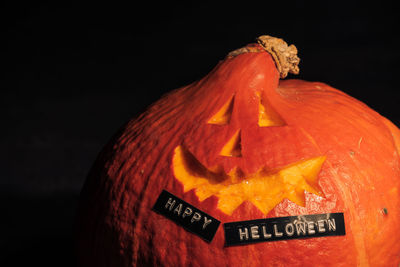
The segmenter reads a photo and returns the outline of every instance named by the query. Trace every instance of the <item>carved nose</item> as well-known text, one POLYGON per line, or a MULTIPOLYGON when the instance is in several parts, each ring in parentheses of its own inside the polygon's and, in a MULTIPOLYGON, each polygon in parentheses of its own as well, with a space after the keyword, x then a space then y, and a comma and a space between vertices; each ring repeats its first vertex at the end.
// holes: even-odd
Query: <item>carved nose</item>
POLYGON ((229 140, 223 147, 220 153, 220 155, 224 156, 233 157, 240 157, 242 156, 241 139, 241 131, 239 128, 229 140))

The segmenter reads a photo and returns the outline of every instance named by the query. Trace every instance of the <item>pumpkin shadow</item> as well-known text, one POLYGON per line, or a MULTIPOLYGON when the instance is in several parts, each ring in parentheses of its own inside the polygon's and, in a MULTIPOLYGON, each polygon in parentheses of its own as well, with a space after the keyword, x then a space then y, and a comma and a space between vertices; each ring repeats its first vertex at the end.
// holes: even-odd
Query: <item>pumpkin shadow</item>
POLYGON ((77 266, 74 248, 74 221, 76 208, 78 201, 78 195, 71 195, 40 197, 17 196, 13 195, 5 196, 0 196, 0 261, 2 266, 67 266, 72 267, 77 266))

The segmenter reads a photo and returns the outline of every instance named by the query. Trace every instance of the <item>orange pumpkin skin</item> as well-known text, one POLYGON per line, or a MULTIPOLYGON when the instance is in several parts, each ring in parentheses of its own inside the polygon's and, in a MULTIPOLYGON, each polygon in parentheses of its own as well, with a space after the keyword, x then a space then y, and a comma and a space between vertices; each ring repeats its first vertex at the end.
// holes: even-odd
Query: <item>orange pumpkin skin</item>
POLYGON ((221 61, 211 73, 201 80, 172 92, 155 103, 143 114, 129 122, 102 151, 92 169, 82 192, 78 218, 78 256, 81 266, 398 266, 400 259, 400 129, 361 102, 323 83, 294 80, 279 81, 279 75, 271 55, 266 52, 242 53, 221 61), (318 176, 318 186, 322 192, 321 196, 304 191, 304 207, 285 198, 265 214, 251 202, 244 200, 230 215, 218 208, 219 199, 215 194, 200 201, 195 188, 185 192, 183 183, 176 177, 173 162, 175 148, 185 147, 206 169, 218 166, 226 173, 239 168, 244 175, 254 173, 261 168, 275 170, 299 161, 320 156, 326 157, 318 176), (227 222, 306 214, 344 212, 346 235, 260 243, 242 246, 226 247, 222 224, 219 228, 212 242, 208 243, 162 216, 151 210, 160 192, 165 189, 222 222, 227 222), (282 123, 276 126, 259 127, 259 96, 263 99, 282 123), (221 149, 239 129, 241 155, 236 157, 220 156, 221 149), (210 120, 230 98, 233 104, 229 121, 223 125, 211 124, 210 120))

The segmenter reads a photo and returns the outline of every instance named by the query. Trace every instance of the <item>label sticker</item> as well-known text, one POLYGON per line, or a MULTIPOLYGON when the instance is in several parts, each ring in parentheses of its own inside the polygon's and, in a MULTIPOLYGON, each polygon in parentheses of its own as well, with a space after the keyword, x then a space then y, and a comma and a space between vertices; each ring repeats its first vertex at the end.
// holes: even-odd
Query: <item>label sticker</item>
POLYGON ((198 209, 186 202, 177 197, 165 190, 163 190, 157 200, 153 208, 154 211, 160 214, 173 221, 187 230, 199 236, 208 242, 211 242, 221 222, 206 213, 198 209))
POLYGON ((224 224, 226 246, 231 246, 249 244, 263 242, 305 238, 345 235, 345 226, 343 213, 329 213, 325 214, 321 214, 305 215, 282 217, 263 219, 244 221, 232 222, 224 224))

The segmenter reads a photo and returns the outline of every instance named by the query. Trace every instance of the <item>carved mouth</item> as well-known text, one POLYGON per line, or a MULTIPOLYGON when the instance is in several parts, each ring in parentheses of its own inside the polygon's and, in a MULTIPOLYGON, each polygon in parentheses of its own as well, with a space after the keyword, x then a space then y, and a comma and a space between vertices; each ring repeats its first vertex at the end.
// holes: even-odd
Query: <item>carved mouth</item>
POLYGON ((195 156, 182 146, 177 146, 174 152, 173 163, 174 176, 183 184, 184 192, 195 189, 195 193, 201 202, 214 194, 218 199, 218 208, 223 212, 229 215, 233 213, 235 209, 245 201, 248 201, 252 203, 265 214, 270 211, 284 199, 288 199, 300 206, 305 206, 305 191, 323 197, 322 191, 318 184, 318 175, 324 162, 326 157, 322 156, 296 162, 278 169, 272 170, 261 168, 256 173, 248 174, 243 173, 238 167, 226 174, 222 168, 217 166, 211 169, 207 168, 198 161, 195 156))

